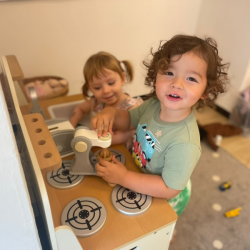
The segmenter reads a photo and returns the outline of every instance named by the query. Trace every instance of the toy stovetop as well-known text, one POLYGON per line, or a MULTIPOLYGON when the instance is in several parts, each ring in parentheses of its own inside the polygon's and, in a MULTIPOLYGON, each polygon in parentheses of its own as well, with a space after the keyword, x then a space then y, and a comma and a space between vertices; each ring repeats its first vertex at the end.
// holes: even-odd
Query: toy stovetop
MULTIPOLYGON (((56 227, 61 225, 61 215, 63 210, 69 202, 80 197, 86 196, 95 198, 101 201, 104 205, 107 211, 107 219, 102 229, 93 236, 85 238, 78 238, 81 245, 84 250, 107 249, 114 249, 125 244, 150 233, 154 232, 155 230, 172 223, 177 220, 177 215, 165 199, 155 198, 152 199, 152 204, 148 210, 143 214, 135 216, 128 216, 121 213, 114 208, 111 201, 111 196, 113 188, 108 185, 102 178, 95 176, 85 176, 82 182, 78 185, 70 189, 63 190, 54 188, 47 183, 46 176, 46 171, 42 169, 42 172, 50 203, 54 225, 56 227)), ((135 165, 131 156, 127 150, 122 144, 110 147, 121 151, 126 157, 126 167, 131 170, 138 172, 140 171, 135 165)), ((101 148, 91 148, 94 153, 101 148)), ((72 158, 72 156, 64 159, 63 160, 72 158)))

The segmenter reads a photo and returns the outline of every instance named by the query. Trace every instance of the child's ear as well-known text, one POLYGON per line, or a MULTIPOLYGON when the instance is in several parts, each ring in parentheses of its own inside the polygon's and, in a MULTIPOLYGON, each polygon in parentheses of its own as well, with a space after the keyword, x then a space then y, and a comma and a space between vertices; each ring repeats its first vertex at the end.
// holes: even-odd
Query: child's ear
POLYGON ((200 99, 204 100, 208 98, 209 93, 205 92, 204 92, 200 99))

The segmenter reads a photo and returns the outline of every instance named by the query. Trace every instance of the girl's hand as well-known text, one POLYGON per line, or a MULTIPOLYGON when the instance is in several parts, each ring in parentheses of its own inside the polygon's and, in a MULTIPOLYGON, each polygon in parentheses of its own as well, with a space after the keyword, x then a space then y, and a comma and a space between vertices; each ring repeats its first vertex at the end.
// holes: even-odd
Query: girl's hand
POLYGON ((106 160, 101 159, 100 158, 99 163, 97 163, 95 167, 97 172, 97 175, 101 177, 106 181, 110 183, 119 184, 121 185, 123 181, 123 179, 128 171, 124 165, 115 158, 115 156, 114 155, 112 159, 113 163, 105 161, 106 160))
POLYGON ((97 130, 98 132, 98 137, 103 136, 101 135, 106 136, 108 131, 111 134, 113 134, 112 128, 113 126, 116 114, 116 109, 112 107, 107 107, 98 113, 91 121, 91 126, 93 130, 97 130))

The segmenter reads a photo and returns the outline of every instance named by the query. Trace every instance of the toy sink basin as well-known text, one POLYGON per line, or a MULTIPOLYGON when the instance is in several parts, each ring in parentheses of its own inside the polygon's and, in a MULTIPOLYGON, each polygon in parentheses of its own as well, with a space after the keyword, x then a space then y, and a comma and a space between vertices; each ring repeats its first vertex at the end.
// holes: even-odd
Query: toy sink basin
MULTIPOLYGON (((60 118, 68 119, 69 120, 72 113, 75 107, 80 103, 84 101, 85 100, 79 100, 81 101, 77 101, 60 104, 54 105, 48 107, 48 111, 51 117, 51 119, 60 118)), ((80 121, 79 124, 90 128, 91 119, 95 116, 95 113, 91 111, 90 113, 85 115, 80 121)))

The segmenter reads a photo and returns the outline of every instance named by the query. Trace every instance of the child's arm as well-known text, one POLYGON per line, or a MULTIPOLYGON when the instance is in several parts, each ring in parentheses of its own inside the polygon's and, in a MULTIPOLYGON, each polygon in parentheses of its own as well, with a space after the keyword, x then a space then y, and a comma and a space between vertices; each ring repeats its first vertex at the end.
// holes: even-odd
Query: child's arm
MULTIPOLYGON (((113 134, 112 139, 112 145, 122 144, 128 142, 133 136, 135 132, 134 128, 133 130, 123 131, 117 131, 113 134)), ((136 104, 132 106, 128 109, 126 110, 130 110, 139 106, 140 105, 136 104)))
POLYGON ((83 116, 91 111, 92 101, 92 99, 85 101, 76 106, 71 115, 70 120, 71 123, 74 128, 76 127, 78 123, 82 118, 83 116))
POLYGON ((135 131, 134 128, 133 130, 125 131, 118 131, 114 132, 113 136, 112 137, 112 145, 115 145, 125 143, 134 135, 135 131))
POLYGON ((102 177, 106 181, 111 183, 115 183, 132 190, 136 192, 149 195, 154 197, 165 198, 169 199, 174 197, 182 191, 180 190, 175 190, 167 187, 161 176, 148 174, 138 173, 131 171, 127 170, 125 166, 114 157, 113 158, 113 163, 108 162, 101 159, 96 165, 96 170, 98 175, 102 177))
POLYGON ((92 119, 91 124, 92 129, 95 130, 97 129, 98 133, 98 137, 100 137, 103 133, 104 137, 109 131, 112 135, 113 134, 112 130, 113 126, 118 130, 126 131, 134 129, 130 124, 130 119, 129 112, 125 110, 120 110, 112 107, 109 107, 105 108, 101 111, 92 119))

